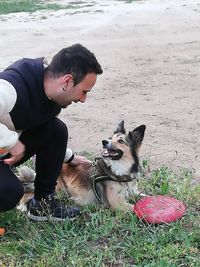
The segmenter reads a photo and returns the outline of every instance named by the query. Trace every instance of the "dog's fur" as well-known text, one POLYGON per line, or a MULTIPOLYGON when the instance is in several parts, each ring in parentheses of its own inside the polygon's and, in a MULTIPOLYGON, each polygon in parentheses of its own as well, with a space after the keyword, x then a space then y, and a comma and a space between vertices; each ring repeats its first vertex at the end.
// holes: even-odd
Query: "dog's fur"
MULTIPOLYGON (((75 167, 69 164, 64 163, 62 169, 62 170, 57 182, 56 191, 59 191, 63 189, 67 190, 72 199, 77 203, 82 205, 99 203, 102 202, 105 206, 115 210, 115 209, 128 211, 132 209, 132 205, 127 200, 129 195, 139 194, 137 186, 137 180, 140 174, 140 168, 138 155, 139 149, 142 143, 146 126, 142 125, 129 132, 126 134, 124 126, 124 121, 121 121, 118 126, 112 137, 108 139, 102 140, 104 150, 101 158, 99 158, 93 166, 85 164, 81 164, 75 167)), ((27 183, 31 178, 33 181, 33 172, 24 168, 19 171, 19 179, 23 182, 27 183)), ((29 199, 33 197, 33 188, 29 186, 31 192, 27 192, 21 200, 19 208, 23 210, 25 206, 24 205, 29 199)))

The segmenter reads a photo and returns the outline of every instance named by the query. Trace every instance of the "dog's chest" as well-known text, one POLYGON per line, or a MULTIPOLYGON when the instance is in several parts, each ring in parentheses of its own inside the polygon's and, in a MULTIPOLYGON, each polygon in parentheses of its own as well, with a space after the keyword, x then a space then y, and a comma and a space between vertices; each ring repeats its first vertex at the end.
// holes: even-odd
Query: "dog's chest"
POLYGON ((110 165, 111 170, 115 175, 119 176, 128 175, 130 171, 132 164, 133 163, 125 162, 115 161, 111 161, 109 165, 110 165))
POLYGON ((110 191, 114 192, 122 197, 127 198, 131 196, 132 195, 138 194, 138 189, 137 180, 135 179, 132 181, 128 182, 124 182, 106 181, 107 192, 108 191, 110 191))

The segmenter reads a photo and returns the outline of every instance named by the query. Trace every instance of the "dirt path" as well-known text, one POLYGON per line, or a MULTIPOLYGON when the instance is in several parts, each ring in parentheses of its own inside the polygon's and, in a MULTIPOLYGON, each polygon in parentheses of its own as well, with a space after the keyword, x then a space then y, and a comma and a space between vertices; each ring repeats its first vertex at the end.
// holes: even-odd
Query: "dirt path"
MULTIPOLYGON (((147 129, 142 151, 142 158, 148 158, 152 169, 164 164, 174 169, 185 167, 195 170, 197 179, 200 175, 200 105, 199 101, 200 89, 200 1, 190 0, 173 1, 153 0, 148 1, 138 1, 127 4, 121 1, 97 1, 93 2, 85 1, 85 6, 75 11, 40 12, 31 14, 15 14, 0 17, 0 33, 1 37, 0 46, 0 69, 19 58, 26 56, 30 57, 45 56, 49 58, 62 47, 80 42, 94 52, 104 69, 104 74, 100 77, 93 91, 89 96, 85 104, 72 105, 61 113, 61 118, 68 124, 70 136, 69 145, 77 152, 87 151, 97 155, 101 150, 101 139, 110 136, 117 123, 123 119, 130 130, 137 125, 146 124, 147 129)), ((65 4, 71 1, 58 1, 65 4)))

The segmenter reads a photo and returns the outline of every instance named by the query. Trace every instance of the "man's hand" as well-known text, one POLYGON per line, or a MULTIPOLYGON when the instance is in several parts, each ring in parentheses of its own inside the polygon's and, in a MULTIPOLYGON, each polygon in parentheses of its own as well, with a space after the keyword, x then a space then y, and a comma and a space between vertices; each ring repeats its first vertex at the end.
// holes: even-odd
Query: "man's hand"
POLYGON ((88 160, 86 157, 82 156, 75 155, 74 158, 69 164, 73 166, 78 166, 80 164, 85 164, 86 166, 90 166, 92 165, 92 161, 88 160))
POLYGON ((9 152, 11 156, 10 158, 4 160, 4 163, 9 165, 13 165, 14 164, 23 158, 25 150, 25 148, 24 144, 20 141, 18 140, 14 147, 13 148, 9 150, 9 152))

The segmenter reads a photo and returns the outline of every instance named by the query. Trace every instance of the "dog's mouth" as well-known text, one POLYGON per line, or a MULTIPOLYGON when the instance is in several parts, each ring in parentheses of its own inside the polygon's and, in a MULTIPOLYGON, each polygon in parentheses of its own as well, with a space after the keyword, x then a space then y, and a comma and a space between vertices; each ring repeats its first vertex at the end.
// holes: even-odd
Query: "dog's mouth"
POLYGON ((117 149, 109 148, 108 150, 107 148, 103 151, 102 156, 105 158, 111 158, 113 160, 118 160, 122 157, 123 153, 121 150, 117 149))

